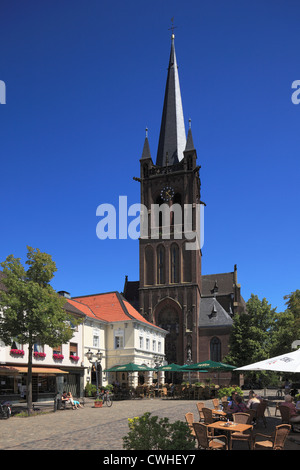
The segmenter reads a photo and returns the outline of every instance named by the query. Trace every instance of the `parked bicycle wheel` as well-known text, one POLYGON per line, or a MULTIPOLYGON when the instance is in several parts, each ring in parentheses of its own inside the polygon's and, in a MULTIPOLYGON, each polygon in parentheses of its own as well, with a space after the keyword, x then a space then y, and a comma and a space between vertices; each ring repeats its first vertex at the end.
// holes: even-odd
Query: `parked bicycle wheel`
POLYGON ((5 405, 3 405, 2 408, 1 413, 1 417, 5 418, 3 419, 8 419, 11 415, 11 411, 10 407, 9 407, 5 405))
POLYGON ((106 406, 111 407, 112 405, 112 398, 108 395, 106 395, 106 401, 105 399, 106 403, 106 406))

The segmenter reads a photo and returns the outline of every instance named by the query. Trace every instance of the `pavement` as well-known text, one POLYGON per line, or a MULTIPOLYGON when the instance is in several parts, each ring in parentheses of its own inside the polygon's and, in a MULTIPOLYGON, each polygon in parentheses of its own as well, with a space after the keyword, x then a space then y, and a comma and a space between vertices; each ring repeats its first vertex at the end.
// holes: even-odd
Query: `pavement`
MULTIPOLYGON (((185 421, 185 413, 193 411, 196 421, 198 417, 198 412, 196 406, 197 400, 179 400, 156 398, 152 399, 138 399, 115 401, 111 407, 94 408, 93 399, 85 399, 85 408, 60 410, 53 412, 53 401, 46 408, 49 412, 35 416, 23 418, 14 416, 7 420, 0 420, 0 450, 16 451, 21 450, 46 450, 50 451, 57 450, 89 450, 118 451, 123 450, 123 438, 128 432, 128 418, 142 415, 147 411, 160 417, 168 417, 171 422, 178 420, 185 421)), ((276 425, 281 424, 281 418, 278 411, 275 417, 275 401, 279 400, 274 396, 269 396, 269 407, 266 413, 267 428, 260 422, 255 427, 255 432, 270 434, 274 429, 276 425)), ((285 450, 300 450, 300 434, 291 432, 286 442, 285 450)), ((236 442, 233 450, 248 450, 247 443, 240 443, 236 442)), ((207 399, 206 405, 213 408, 212 401, 207 399)))

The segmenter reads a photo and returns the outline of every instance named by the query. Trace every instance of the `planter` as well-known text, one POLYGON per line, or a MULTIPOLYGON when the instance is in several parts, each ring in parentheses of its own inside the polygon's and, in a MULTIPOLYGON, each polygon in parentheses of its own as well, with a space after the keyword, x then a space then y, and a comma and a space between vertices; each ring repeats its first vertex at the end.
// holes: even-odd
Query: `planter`
POLYGON ((56 360, 62 360, 64 359, 64 355, 60 354, 53 354, 53 359, 56 360))
POLYGON ((24 350, 15 349, 11 349, 10 352, 11 355, 20 356, 24 356, 25 352, 24 354, 24 350))
POLYGON ((75 361, 77 362, 80 358, 78 357, 80 356, 70 356, 70 360, 75 361))
POLYGON ((101 401, 95 401, 94 403, 94 407, 97 408, 101 408, 103 404, 103 402, 101 401))
POLYGON ((46 354, 42 352, 34 352, 34 358, 42 358, 46 357, 46 354))

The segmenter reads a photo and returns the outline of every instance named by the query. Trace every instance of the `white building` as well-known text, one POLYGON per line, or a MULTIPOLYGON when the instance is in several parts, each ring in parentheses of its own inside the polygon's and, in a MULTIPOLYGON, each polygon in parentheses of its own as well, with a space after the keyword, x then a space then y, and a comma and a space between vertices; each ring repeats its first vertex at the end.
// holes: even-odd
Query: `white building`
MULTIPOLYGON (((116 382, 122 385, 128 385, 128 378, 127 373, 119 373, 105 372, 112 367, 128 363, 133 363, 153 367, 157 362, 164 363, 165 339, 166 331, 152 324, 143 318, 121 294, 117 292, 106 293, 72 298, 69 302, 76 308, 82 311, 86 316, 84 324, 84 350, 83 354, 84 362, 84 384, 89 383, 97 384, 97 378, 99 385, 116 382), (87 356, 88 352, 93 353, 93 357, 90 363, 87 356), (97 353, 101 353, 101 362, 97 357, 97 353), (98 378, 95 371, 98 370, 98 378)), ((130 377, 131 385, 136 386, 139 380, 146 380, 152 383, 152 373, 135 373, 130 377)))

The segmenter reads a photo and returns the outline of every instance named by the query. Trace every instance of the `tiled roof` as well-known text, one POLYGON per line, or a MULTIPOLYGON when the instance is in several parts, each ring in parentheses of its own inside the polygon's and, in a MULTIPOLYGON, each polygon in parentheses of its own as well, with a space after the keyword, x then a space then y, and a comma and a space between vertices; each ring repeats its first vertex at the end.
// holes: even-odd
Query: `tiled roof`
POLYGON ((108 322, 112 322, 136 320, 158 329, 161 329, 146 320, 128 301, 123 298, 119 292, 109 292, 100 294, 90 295, 79 297, 73 297, 72 300, 86 306, 94 315, 94 316, 100 320, 108 322))
POLYGON ((95 318, 95 315, 88 306, 74 300, 70 299, 66 299, 66 303, 65 308, 67 311, 74 312, 79 311, 82 315, 82 313, 87 316, 93 318, 95 318))

